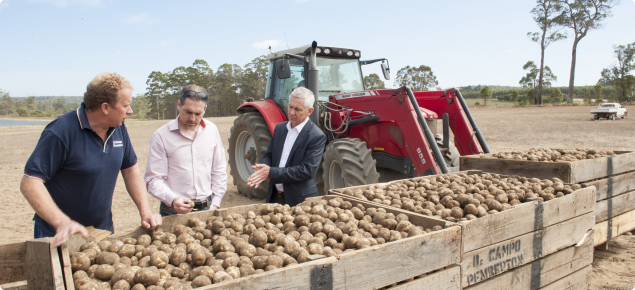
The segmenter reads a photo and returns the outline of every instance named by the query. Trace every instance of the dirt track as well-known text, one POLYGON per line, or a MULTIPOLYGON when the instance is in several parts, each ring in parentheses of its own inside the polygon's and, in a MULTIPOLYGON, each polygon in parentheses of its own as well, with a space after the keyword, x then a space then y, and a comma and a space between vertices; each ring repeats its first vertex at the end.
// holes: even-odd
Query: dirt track
MULTIPOLYGON (((492 151, 528 149, 533 147, 554 148, 584 148, 626 150, 635 150, 635 118, 620 119, 613 121, 593 121, 589 112, 590 106, 580 106, 566 107, 540 107, 520 108, 516 107, 482 108, 472 108, 471 110, 492 151)), ((4 153, 0 163, 0 198, 5 201, 0 206, 0 218, 2 225, 0 232, 0 244, 23 241, 32 238, 33 211, 19 191, 19 186, 25 164, 36 144, 44 125, 27 125, 23 126, 0 126, 0 151, 4 153)), ((635 236, 621 236, 612 241, 609 251, 596 250, 595 255, 592 289, 632 289, 635 285, 635 236)), ((116 231, 121 232, 137 227, 140 221, 136 207, 127 193, 120 176, 115 190, 113 204, 113 212, 116 231)), ((131 120, 126 123, 134 147, 139 159, 140 170, 145 170, 149 141, 154 131, 169 121, 168 120, 156 121, 131 120)), ((222 203, 222 207, 227 207, 262 202, 261 200, 250 200, 239 195, 230 177, 228 183, 228 190, 222 203)), ((210 118, 218 127, 226 149, 228 145, 229 131, 233 123, 234 117, 210 118)), ((151 207, 158 213, 159 202, 150 197, 151 207)))

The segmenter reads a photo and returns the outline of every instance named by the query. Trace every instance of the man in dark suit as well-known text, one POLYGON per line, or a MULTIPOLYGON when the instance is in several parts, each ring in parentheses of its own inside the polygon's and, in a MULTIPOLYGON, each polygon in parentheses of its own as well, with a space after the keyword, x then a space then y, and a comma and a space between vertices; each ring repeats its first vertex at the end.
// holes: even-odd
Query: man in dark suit
POLYGON ((298 87, 292 91, 289 97, 288 111, 289 121, 280 123, 276 127, 267 151, 259 164, 252 167, 255 171, 247 181, 248 185, 256 187, 269 177, 270 183, 266 200, 267 203, 279 203, 294 206, 302 202, 308 197, 318 196, 318 190, 314 179, 321 161, 327 138, 318 126, 311 122, 308 117, 313 111, 314 96, 311 91, 303 87, 298 87))

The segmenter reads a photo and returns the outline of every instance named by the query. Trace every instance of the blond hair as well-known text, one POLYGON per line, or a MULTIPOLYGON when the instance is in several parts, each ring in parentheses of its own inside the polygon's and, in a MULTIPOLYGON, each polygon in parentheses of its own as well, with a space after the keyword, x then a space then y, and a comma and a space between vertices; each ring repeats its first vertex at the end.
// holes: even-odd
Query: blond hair
POLYGON ((98 109, 103 103, 107 103, 114 108, 119 100, 119 90, 124 89, 133 89, 133 87, 127 79, 116 73, 104 72, 99 74, 87 85, 87 89, 84 95, 84 103, 87 109, 92 110, 98 109))

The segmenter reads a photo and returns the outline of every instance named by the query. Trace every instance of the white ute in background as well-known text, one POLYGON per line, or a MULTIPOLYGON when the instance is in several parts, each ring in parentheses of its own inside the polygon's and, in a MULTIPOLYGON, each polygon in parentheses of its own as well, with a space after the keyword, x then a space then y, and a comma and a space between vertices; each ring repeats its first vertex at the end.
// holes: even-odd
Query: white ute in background
POLYGON ((618 117, 621 117, 622 119, 626 118, 628 113, 625 107, 617 103, 602 103, 595 109, 590 110, 590 113, 594 115, 594 120, 599 120, 600 118, 604 118, 608 119, 613 120, 618 117))

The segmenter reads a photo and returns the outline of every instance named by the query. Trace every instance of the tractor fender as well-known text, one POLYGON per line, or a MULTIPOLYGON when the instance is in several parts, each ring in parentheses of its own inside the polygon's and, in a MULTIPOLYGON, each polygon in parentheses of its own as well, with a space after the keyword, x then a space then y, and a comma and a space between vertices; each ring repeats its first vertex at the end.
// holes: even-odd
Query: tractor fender
POLYGON ((272 100, 266 99, 265 101, 245 102, 237 108, 238 113, 244 113, 248 112, 257 111, 261 113, 265 120, 267 124, 272 135, 277 124, 283 122, 287 121, 287 119, 283 112, 279 108, 272 100))

